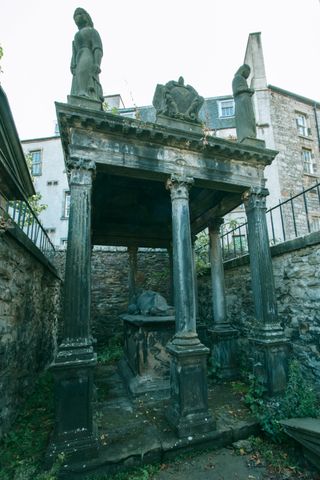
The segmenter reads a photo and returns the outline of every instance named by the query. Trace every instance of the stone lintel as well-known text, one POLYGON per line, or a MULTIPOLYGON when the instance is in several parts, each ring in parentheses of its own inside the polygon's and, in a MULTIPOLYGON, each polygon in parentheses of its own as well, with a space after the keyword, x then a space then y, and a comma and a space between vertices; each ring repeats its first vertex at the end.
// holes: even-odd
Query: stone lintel
POLYGON ((82 107, 87 109, 101 111, 103 110, 101 102, 96 100, 84 97, 72 95, 70 95, 66 98, 68 99, 68 104, 71 105, 78 107, 82 107))

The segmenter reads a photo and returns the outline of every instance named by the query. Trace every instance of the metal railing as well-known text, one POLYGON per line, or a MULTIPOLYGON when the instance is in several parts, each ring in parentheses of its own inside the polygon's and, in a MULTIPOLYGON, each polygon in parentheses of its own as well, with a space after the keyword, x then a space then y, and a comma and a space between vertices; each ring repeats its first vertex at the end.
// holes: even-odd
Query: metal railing
MULTIPOLYGON (((297 194, 273 207, 266 212, 269 241, 271 246, 320 230, 320 182, 307 189, 303 189, 301 193, 297 194)), ((223 257, 224 261, 248 254, 248 225, 247 222, 221 233, 221 242, 223 257)), ((196 247, 196 252, 199 258, 204 262, 208 262, 208 243, 202 242, 202 245, 196 247)))
POLYGON ((55 249, 47 233, 27 200, 22 201, 18 200, 9 201, 2 198, 0 210, 0 227, 6 230, 10 230, 13 225, 19 227, 25 234, 50 261, 55 251, 55 249))

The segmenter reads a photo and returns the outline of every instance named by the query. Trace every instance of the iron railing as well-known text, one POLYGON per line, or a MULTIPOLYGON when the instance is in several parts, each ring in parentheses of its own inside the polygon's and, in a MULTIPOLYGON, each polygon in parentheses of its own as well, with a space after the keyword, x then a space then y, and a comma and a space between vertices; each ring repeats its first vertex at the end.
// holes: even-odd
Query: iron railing
MULTIPOLYGON (((301 193, 297 194, 273 207, 266 211, 269 240, 271 246, 320 230, 320 182, 307 189, 303 189, 301 193)), ((223 257, 224 260, 229 260, 244 255, 248 254, 248 225, 247 222, 221 233, 221 242, 223 257)), ((208 262, 208 243, 202 241, 200 245, 196 248, 196 252, 199 258, 204 262, 208 262)))
POLYGON ((18 200, 10 201, 2 198, 0 212, 0 223, 2 227, 9 230, 13 225, 19 227, 25 234, 50 261, 55 251, 55 249, 47 233, 27 200, 22 201, 18 200))

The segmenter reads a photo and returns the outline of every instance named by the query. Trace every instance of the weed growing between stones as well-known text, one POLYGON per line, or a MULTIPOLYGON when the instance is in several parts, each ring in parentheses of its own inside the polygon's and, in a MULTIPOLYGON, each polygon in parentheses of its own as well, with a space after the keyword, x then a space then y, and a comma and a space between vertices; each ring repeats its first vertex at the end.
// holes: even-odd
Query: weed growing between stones
POLYGON ((60 457, 50 471, 41 474, 41 464, 44 457, 48 442, 49 435, 52 429, 53 423, 53 382, 51 374, 48 371, 40 375, 33 392, 27 399, 10 432, 6 434, 0 443, 0 480, 55 480, 57 472, 62 462, 60 457))
POLYGON ((121 337, 117 336, 112 338, 110 342, 106 345, 99 347, 98 346, 97 357, 98 362, 105 365, 114 363, 120 359, 123 354, 123 350, 122 341, 121 337))
POLYGON ((249 376, 250 383, 248 392, 245 396, 245 401, 261 425, 263 432, 275 443, 280 443, 287 440, 280 422, 282 420, 292 418, 319 417, 319 403, 315 391, 307 381, 303 375, 299 362, 295 360, 291 364, 289 370, 289 378, 287 388, 285 392, 281 397, 277 397, 270 399, 264 397, 265 392, 265 388, 259 379, 253 375, 249 376))

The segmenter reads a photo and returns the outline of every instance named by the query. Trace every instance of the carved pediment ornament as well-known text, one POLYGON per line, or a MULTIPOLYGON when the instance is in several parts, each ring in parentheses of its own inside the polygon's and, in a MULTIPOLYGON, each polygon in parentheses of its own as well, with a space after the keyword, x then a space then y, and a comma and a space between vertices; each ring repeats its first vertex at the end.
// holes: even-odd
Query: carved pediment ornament
POLYGON ((153 102, 157 115, 162 115, 176 119, 200 123, 198 115, 204 101, 203 97, 199 96, 195 89, 189 85, 184 85, 184 80, 181 76, 178 81, 171 80, 165 85, 158 84, 154 95, 153 102))

